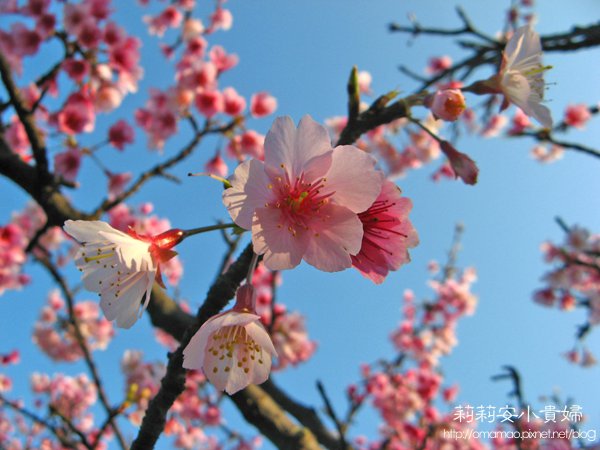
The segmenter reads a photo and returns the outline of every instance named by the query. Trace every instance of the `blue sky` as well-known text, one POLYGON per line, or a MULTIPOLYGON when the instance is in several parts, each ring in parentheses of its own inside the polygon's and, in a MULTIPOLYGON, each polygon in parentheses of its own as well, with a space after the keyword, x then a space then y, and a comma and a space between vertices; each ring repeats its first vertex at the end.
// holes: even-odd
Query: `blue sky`
MULTIPOLYGON (((466 229, 458 265, 477 267, 479 278, 473 289, 480 299, 476 314, 460 323, 458 333, 460 344, 443 363, 447 383, 460 383, 459 403, 504 406, 510 386, 489 380, 507 363, 520 369, 527 398, 532 402, 556 389, 575 399, 589 417, 589 429, 600 426, 600 392, 597 367, 585 370, 568 364, 559 355, 572 345, 576 325, 584 321, 583 312, 561 313, 532 304, 531 293, 541 285, 540 278, 546 270, 539 247, 545 239, 562 240, 562 232, 553 220, 558 214, 569 224, 581 224, 597 232, 600 228, 597 194, 600 188, 599 161, 571 152, 554 164, 544 166, 530 159, 531 140, 463 138, 458 148, 472 157, 480 168, 479 183, 474 187, 451 181, 430 182, 436 163, 396 181, 415 206, 411 216, 422 243, 411 252, 413 262, 388 278, 382 286, 376 286, 353 270, 335 274, 322 273, 306 265, 285 274, 277 297, 291 309, 304 312, 311 335, 320 345, 312 361, 275 377, 297 397, 320 407, 315 381, 321 379, 339 410, 345 410, 344 387, 359 379, 358 365, 393 353, 387 338, 399 321, 403 289, 412 288, 419 297, 432 296, 426 285, 426 264, 432 259, 444 261, 455 223, 462 222, 466 229)), ((227 5, 235 15, 232 31, 216 34, 210 41, 240 55, 240 65, 224 76, 220 86, 232 86, 247 97, 258 90, 269 90, 279 101, 278 115, 289 115, 297 121, 306 113, 319 121, 346 112, 345 84, 352 65, 371 72, 376 94, 396 89, 408 94, 417 86, 397 70, 401 63, 420 73, 430 56, 448 54, 458 60, 462 55, 449 39, 421 37, 415 39, 386 31, 390 20, 407 24, 407 14, 412 11, 423 25, 459 27, 454 2, 424 1, 328 1, 278 2, 273 0, 231 1, 227 5)), ((15 393, 26 396, 30 371, 73 372, 83 369, 77 364, 54 364, 30 344, 31 328, 49 288, 48 276, 31 264, 26 270, 35 280, 28 291, 5 293, 0 303, 1 352, 17 347, 24 348, 22 364, 7 370, 15 379, 15 393)), ((228 216, 220 201, 220 186, 208 179, 184 178, 181 187, 160 179, 150 182, 130 201, 133 205, 152 200, 157 213, 183 229, 210 224, 228 216)), ((550 54, 544 60, 555 68, 547 73, 549 106, 557 120, 568 103, 593 103, 599 100, 597 50, 571 54, 550 54)), ((194 306, 199 305, 220 262, 221 242, 214 234, 187 240, 180 253, 186 269, 179 291, 194 306)), ((142 348, 149 359, 164 359, 165 351, 155 343, 147 319, 130 330, 120 331, 106 352, 96 354, 109 385, 110 399, 119 399, 123 389, 117 365, 124 348, 142 348)), ((156 39, 145 40, 141 62, 147 69, 138 95, 129 97, 116 115, 98 119, 96 136, 101 136, 117 117, 130 117, 134 108, 144 105, 149 87, 164 87, 172 83, 172 75, 156 51, 156 39)), ((537 29, 541 34, 568 30, 575 24, 584 25, 598 17, 599 9, 595 0, 566 3, 555 0, 539 2, 537 29)), ((102 155, 115 171, 147 168, 176 151, 185 141, 185 131, 167 143, 163 156, 147 151, 143 134, 138 131, 135 145, 121 155, 107 148, 102 155)), ((480 29, 492 34, 501 28, 508 2, 480 2, 473 0, 460 3, 480 29)), ((89 210, 96 205, 97 183, 105 184, 88 160, 80 178, 82 189, 72 194, 75 204, 89 210)), ((14 186, 1 179, 0 223, 7 222, 11 211, 22 208, 27 197, 14 186)), ((189 161, 174 172, 179 175, 201 170, 205 160, 213 155, 219 141, 208 141, 189 161)), ((140 16, 146 12, 131 1, 117 15, 117 20, 145 37, 140 16)), ((372 414, 360 414, 352 435, 365 434, 373 437, 379 420, 372 414)), ((600 141, 596 118, 585 132, 570 132, 567 138, 593 145, 600 141)), ((251 121, 255 129, 265 134, 272 120, 251 121)), ((600 337, 593 333, 587 343, 594 350, 600 349, 600 337)), ((234 411, 228 421, 240 423, 234 411)), ((467 103, 479 101, 467 95, 467 103)), ((94 298, 81 293, 79 299, 94 298)), ((170 448, 165 439, 161 448, 170 448)))

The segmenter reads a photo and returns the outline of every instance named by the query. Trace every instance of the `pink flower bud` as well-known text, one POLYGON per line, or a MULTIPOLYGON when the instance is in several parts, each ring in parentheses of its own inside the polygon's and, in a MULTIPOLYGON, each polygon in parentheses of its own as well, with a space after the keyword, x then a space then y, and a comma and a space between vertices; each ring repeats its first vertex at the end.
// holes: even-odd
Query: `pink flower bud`
POLYGON ((456 121, 465 109, 466 105, 464 97, 461 91, 457 89, 448 89, 444 90, 441 90, 430 96, 425 101, 425 105, 429 107, 436 118, 448 121, 456 121))
POLYGON ((477 181, 478 173, 478 169, 474 161, 465 154, 459 152, 447 141, 441 141, 441 149, 447 157, 457 177, 459 177, 467 184, 474 185, 477 181))

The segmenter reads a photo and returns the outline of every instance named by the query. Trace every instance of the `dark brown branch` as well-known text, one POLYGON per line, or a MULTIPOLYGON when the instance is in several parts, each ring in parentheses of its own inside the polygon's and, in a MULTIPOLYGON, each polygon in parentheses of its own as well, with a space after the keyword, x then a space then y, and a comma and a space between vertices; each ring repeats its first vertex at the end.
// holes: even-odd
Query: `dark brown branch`
POLYGON ((303 425, 307 428, 311 430, 321 445, 329 449, 336 449, 340 448, 340 442, 338 436, 332 434, 322 422, 314 408, 306 406, 293 399, 284 391, 278 387, 271 378, 260 386, 273 400, 294 417, 303 425))
POLYGON ((315 449, 321 449, 314 436, 308 428, 301 427, 293 423, 289 419, 273 399, 262 390, 260 386, 251 385, 230 397, 240 410, 248 422, 253 424, 262 434, 266 436, 280 449, 308 450, 315 449))
POLYGON ((45 184, 38 178, 36 169, 26 163, 16 154, 12 152, 4 137, 0 136, 0 173, 14 182, 29 194, 42 208, 46 214, 49 226, 62 226, 65 220, 70 219, 76 220, 89 218, 88 216, 77 210, 72 206, 70 202, 58 189, 54 184, 45 184))
POLYGON ((4 55, 0 52, 0 74, 12 104, 19 118, 23 125, 32 148, 33 154, 36 161, 37 173, 40 178, 44 181, 48 181, 50 176, 49 174, 45 143, 42 135, 35 124, 35 119, 31 111, 27 108, 18 88, 15 84, 10 66, 4 55))

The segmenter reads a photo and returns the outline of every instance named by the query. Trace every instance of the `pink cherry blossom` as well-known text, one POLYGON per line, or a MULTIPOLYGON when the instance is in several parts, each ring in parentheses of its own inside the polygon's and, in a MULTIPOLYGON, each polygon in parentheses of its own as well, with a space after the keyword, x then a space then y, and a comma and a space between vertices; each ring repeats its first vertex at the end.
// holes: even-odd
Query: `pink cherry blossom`
POLYGON ((113 199, 122 193, 125 187, 130 181, 132 178, 132 172, 126 172, 124 173, 113 174, 109 173, 108 196, 109 199, 113 199))
POLYGON ((250 312, 242 312, 252 310, 239 306, 254 303, 252 298, 256 295, 251 285, 244 285, 238 289, 236 307, 229 311, 217 315, 206 321, 192 338, 184 351, 184 357, 183 368, 202 370, 211 383, 219 390, 224 390, 231 395, 252 383, 257 384, 263 383, 268 378, 271 367, 271 360, 277 353, 266 330, 260 322, 260 317, 250 312))
POLYGON ((222 46, 216 45, 210 49, 209 56, 210 60, 214 65, 217 69, 218 73, 221 73, 231 69, 237 65, 239 61, 239 57, 235 54, 228 54, 222 46))
POLYGON ((220 177, 225 177, 228 173, 228 169, 227 165, 221 156, 217 153, 213 158, 206 163, 205 169, 208 174, 216 175, 220 177))
POLYGON ((16 23, 11 26, 11 33, 14 46, 12 50, 15 54, 22 57, 32 55, 38 52, 39 47, 42 41, 42 37, 37 30, 30 30, 21 23, 16 23))
POLYGON ((134 142, 134 129, 124 120, 120 120, 111 126, 108 132, 108 137, 110 144, 122 152, 126 144, 130 144, 134 142))
POLYGON ((225 107, 223 95, 221 92, 214 90, 204 90, 196 96, 195 104, 198 109, 205 117, 210 118, 219 113, 224 111, 224 105, 225 107))
POLYGON ((225 113, 231 116, 235 116, 239 115, 243 112, 246 107, 246 101, 243 96, 239 95, 235 89, 231 87, 229 87, 222 90, 224 106, 223 109, 225 113))
POLYGON ((364 233, 360 252, 352 258, 352 264, 364 275, 378 284, 382 283, 390 270, 398 270, 400 266, 410 261, 408 249, 416 246, 419 241, 418 236, 411 223, 408 219, 408 215, 412 207, 411 201, 401 195, 400 189, 393 183, 385 180, 380 193, 374 203, 365 211, 358 215, 363 225, 364 233))
POLYGON ((357 215, 371 205, 381 190, 383 174, 375 169, 375 159, 353 146, 339 146, 332 150, 327 130, 306 115, 296 128, 290 117, 276 118, 265 140, 265 162, 251 160, 239 165, 231 179, 232 187, 224 191, 223 200, 232 218, 241 228, 251 229, 255 253, 264 255, 265 266, 274 270, 294 268, 303 259, 320 270, 339 271, 351 266, 351 255, 356 255, 360 250, 363 235, 362 224, 357 215))
POLYGON ((64 61, 62 65, 63 68, 69 77, 78 83, 81 83, 86 76, 90 73, 90 66, 87 60, 69 58, 64 61))
POLYGON ((22 160, 28 161, 31 157, 29 153, 30 145, 25 128, 19 119, 16 115, 11 118, 10 124, 5 131, 4 136, 10 147, 13 152, 21 156, 22 160))
POLYGON ((54 166, 55 172, 63 177, 66 181, 75 181, 77 177, 81 163, 82 153, 77 147, 69 147, 66 151, 56 154, 54 160, 54 166))
POLYGON ((57 115, 57 124, 59 131, 69 134, 78 134, 84 132, 89 132, 93 131, 95 123, 95 117, 94 106, 89 96, 82 92, 77 92, 69 96, 62 109, 57 115))
POLYGON ((521 109, 517 108, 513 117, 512 122, 512 126, 508 132, 508 134, 513 135, 517 135, 521 133, 532 126, 531 120, 529 118, 521 109))
POLYGON ((583 104, 573 104, 575 105, 570 105, 566 108, 565 113, 564 122, 568 125, 579 129, 583 129, 592 116, 589 109, 587 105, 583 104))
POLYGON ((430 59, 427 67, 426 72, 433 75, 444 71, 448 69, 452 66, 452 59, 448 56, 444 55, 439 57, 434 57, 430 59))
POLYGON ((465 99, 462 93, 459 89, 446 89, 444 90, 439 90, 425 101, 426 105, 428 106, 435 117, 447 121, 456 121, 462 113, 466 107, 465 99))
POLYGON ((260 92, 255 94, 251 98, 251 102, 250 111, 252 116, 258 118, 266 116, 272 114, 276 110, 277 106, 277 100, 272 96, 266 92, 260 92))
POLYGON ((211 15, 210 18, 211 21, 210 26, 207 32, 211 33, 215 31, 220 29, 225 31, 230 29, 233 21, 233 17, 230 11, 219 6, 211 15))

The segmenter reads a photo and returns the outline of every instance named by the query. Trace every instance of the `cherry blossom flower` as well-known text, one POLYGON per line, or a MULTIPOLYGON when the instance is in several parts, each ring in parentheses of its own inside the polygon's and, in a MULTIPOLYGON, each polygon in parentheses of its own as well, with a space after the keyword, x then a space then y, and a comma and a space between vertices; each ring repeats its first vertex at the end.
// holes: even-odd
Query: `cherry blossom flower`
POLYGON ((217 153, 213 158, 206 163, 205 169, 208 174, 216 175, 220 177, 224 177, 228 174, 228 169, 227 165, 221 156, 217 153))
POLYGON ((108 137, 110 144, 122 152, 126 144, 130 144, 134 142, 134 129, 124 120, 120 120, 111 126, 108 132, 108 137))
POLYGON ((56 173, 62 176, 66 181, 75 181, 81 165, 81 161, 82 153, 77 147, 70 147, 64 152, 56 154, 54 160, 55 169, 56 173))
POLYGON ((352 257, 352 264, 365 276, 378 284, 382 283, 390 270, 396 270, 411 260, 407 249, 417 246, 419 240, 417 234, 407 217, 413 205, 409 199, 401 196, 401 191, 395 184, 389 181, 385 181, 379 195, 373 204, 365 211, 358 215, 363 225, 364 233, 361 249, 359 253, 352 257))
POLYGON ((534 118, 546 128, 552 128, 552 120, 550 110, 541 104, 543 100, 545 85, 543 73, 548 68, 541 65, 542 50, 539 35, 528 25, 517 29, 507 44, 503 54, 502 64, 498 78, 499 88, 505 97, 503 108, 507 107, 510 102, 520 108, 529 116, 534 118))
POLYGON ((574 104, 568 106, 565 111, 564 122, 568 125, 579 129, 583 129, 588 120, 592 117, 589 109, 587 105, 583 104, 574 104))
POLYGON ((223 109, 225 113, 231 116, 236 116, 241 114, 246 107, 246 101, 243 96, 239 95, 235 89, 230 87, 224 89, 222 93, 223 95, 224 107, 223 109))
POLYGON ((209 381, 219 390, 224 390, 230 395, 235 393, 252 383, 257 384, 263 383, 268 378, 271 367, 272 357, 276 357, 277 353, 266 330, 260 322, 260 316, 253 314, 256 294, 254 288, 250 285, 244 285, 238 289, 236 296, 236 304, 233 309, 217 315, 206 321, 192 338, 184 351, 184 358, 183 367, 189 369, 202 369, 209 381))
POLYGON ((223 96, 221 92, 214 90, 205 90, 196 96, 195 104, 198 109, 205 117, 210 118, 214 116, 214 115, 223 111, 225 104, 223 96))
POLYGON ((134 324, 148 305, 154 279, 161 283, 159 264, 172 258, 176 253, 170 249, 183 238, 182 230, 171 230, 153 238, 138 235, 133 231, 131 236, 123 233, 100 221, 76 221, 68 220, 62 228, 82 245, 76 256, 75 264, 84 273, 83 280, 85 288, 93 292, 98 292, 101 298, 100 306, 108 320, 115 320, 118 327, 129 328, 134 324), (143 306, 139 303, 144 299, 143 306))
POLYGON ((239 165, 231 179, 232 187, 224 191, 223 200, 234 222, 244 229, 251 229, 255 253, 264 255, 264 265, 273 270, 288 269, 296 266, 303 260, 321 270, 333 272, 351 267, 351 257, 360 251, 363 235, 362 224, 357 214, 366 210, 381 192, 383 174, 375 169, 375 159, 353 146, 339 146, 332 150, 327 130, 306 115, 296 128, 290 117, 281 117, 276 119, 265 140, 265 162, 250 160, 239 165))
POLYGON ((276 98, 270 95, 266 92, 261 92, 254 94, 251 98, 250 112, 253 117, 258 118, 266 116, 272 114, 276 110, 277 106, 277 102, 276 98))
POLYGON ((109 178, 108 191, 108 199, 114 199, 123 192, 125 187, 129 182, 132 178, 132 172, 125 172, 123 173, 117 173, 115 174, 111 173, 107 173, 109 178))
POLYGON ((428 74, 435 75, 448 69, 452 66, 452 60, 449 56, 445 55, 443 56, 430 58, 426 71, 428 74))
POLYGON ((63 108, 57 115, 57 123, 59 131, 69 134, 78 134, 82 132, 90 132, 94 130, 95 120, 94 105, 88 96, 82 92, 77 92, 69 96, 63 108))

